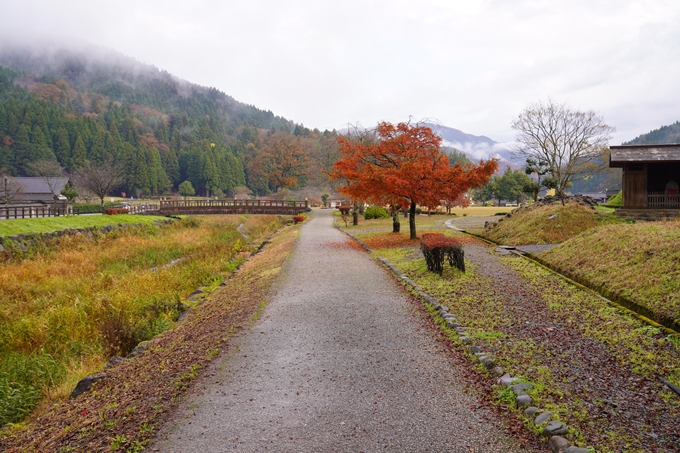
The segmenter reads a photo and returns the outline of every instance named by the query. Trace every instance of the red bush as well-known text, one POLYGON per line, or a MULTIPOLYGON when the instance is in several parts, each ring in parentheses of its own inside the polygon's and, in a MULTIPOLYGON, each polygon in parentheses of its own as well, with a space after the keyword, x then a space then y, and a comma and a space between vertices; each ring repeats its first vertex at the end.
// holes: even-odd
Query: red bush
POLYGON ((348 215, 350 210, 351 210, 351 206, 338 206, 337 208, 340 210, 341 214, 346 215, 348 215))
POLYGON ((296 215, 298 216, 293 216, 294 225, 295 224, 300 223, 304 221, 305 220, 304 216, 302 216, 296 215))
POLYGON ((425 258, 428 270, 442 275, 444 263, 446 259, 452 267, 458 268, 461 272, 465 272, 464 253, 461 243, 456 239, 448 237, 441 233, 430 233, 422 236, 421 243, 421 250, 425 258))

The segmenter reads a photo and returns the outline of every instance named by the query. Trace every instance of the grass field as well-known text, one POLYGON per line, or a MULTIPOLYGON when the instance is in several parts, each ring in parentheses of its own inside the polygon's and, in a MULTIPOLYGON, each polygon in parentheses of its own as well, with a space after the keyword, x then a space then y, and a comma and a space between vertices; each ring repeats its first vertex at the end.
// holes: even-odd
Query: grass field
MULTIPOLYGON (((170 328, 181 310, 180 302, 200 285, 216 285, 248 256, 249 252, 282 223, 278 216, 234 216, 189 217, 169 225, 146 225, 92 237, 81 235, 63 237, 58 245, 19 261, 0 264, 0 418, 0 425, 21 420, 43 398, 62 398, 70 393, 79 379, 100 368, 113 355, 127 355, 136 344, 170 328), (236 229, 240 225, 248 240, 236 229)), ((116 218, 152 222, 154 218, 121 215, 116 218)))
POLYGON ((166 220, 166 218, 160 216, 128 215, 124 214, 109 216, 100 215, 84 216, 52 217, 38 218, 16 219, 4 220, 0 221, 0 237, 11 236, 20 234, 47 233, 68 229, 92 227, 100 227, 115 224, 144 224, 149 225, 158 220, 166 220))

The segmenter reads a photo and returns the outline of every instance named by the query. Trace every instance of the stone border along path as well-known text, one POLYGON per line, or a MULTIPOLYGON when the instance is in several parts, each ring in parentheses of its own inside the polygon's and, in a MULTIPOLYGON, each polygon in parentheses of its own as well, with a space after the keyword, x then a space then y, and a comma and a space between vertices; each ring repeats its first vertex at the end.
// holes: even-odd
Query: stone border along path
POLYGON ((262 316, 249 330, 236 338, 234 351, 214 361, 148 450, 177 453, 238 451, 355 452, 518 452, 523 451, 479 397, 462 390, 466 371, 453 366, 403 289, 370 256, 346 245, 347 237, 331 226, 332 211, 319 210, 301 229, 301 236, 284 268, 283 275, 262 316))

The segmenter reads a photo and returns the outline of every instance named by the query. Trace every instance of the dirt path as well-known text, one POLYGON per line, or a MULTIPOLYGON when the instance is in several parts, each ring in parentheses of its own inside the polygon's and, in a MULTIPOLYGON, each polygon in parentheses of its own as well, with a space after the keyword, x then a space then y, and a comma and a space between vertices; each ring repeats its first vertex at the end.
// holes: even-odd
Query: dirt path
POLYGON ((384 451, 405 452, 522 451, 494 420, 492 411, 483 406, 479 398, 462 390, 464 370, 453 367, 405 296, 386 272, 366 254, 346 245, 347 238, 331 226, 331 211, 317 211, 311 221, 302 228, 301 237, 285 270, 285 277, 261 318, 248 333, 236 339, 240 345, 232 355, 218 359, 170 422, 162 430, 149 450, 178 453, 232 451, 361 452, 384 451))

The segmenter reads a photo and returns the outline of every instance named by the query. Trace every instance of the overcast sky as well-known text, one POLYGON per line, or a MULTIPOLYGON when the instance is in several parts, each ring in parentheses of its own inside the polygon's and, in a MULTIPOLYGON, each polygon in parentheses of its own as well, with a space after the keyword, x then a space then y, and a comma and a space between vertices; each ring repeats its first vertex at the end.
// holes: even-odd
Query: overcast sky
POLYGON ((595 110, 603 115, 607 123, 617 128, 611 143, 616 144, 680 119, 680 1, 655 0, 533 0, 420 0, 416 1, 290 0, 163 0, 69 1, 47 0, 0 0, 1 25, 6 33, 69 35, 108 47, 198 84, 216 87, 240 101, 265 109, 314 129, 339 129, 352 122, 371 127, 381 120, 400 121, 428 118, 475 135, 485 135, 497 141, 510 141, 515 137, 510 123, 529 103, 551 99, 580 110, 595 110))

